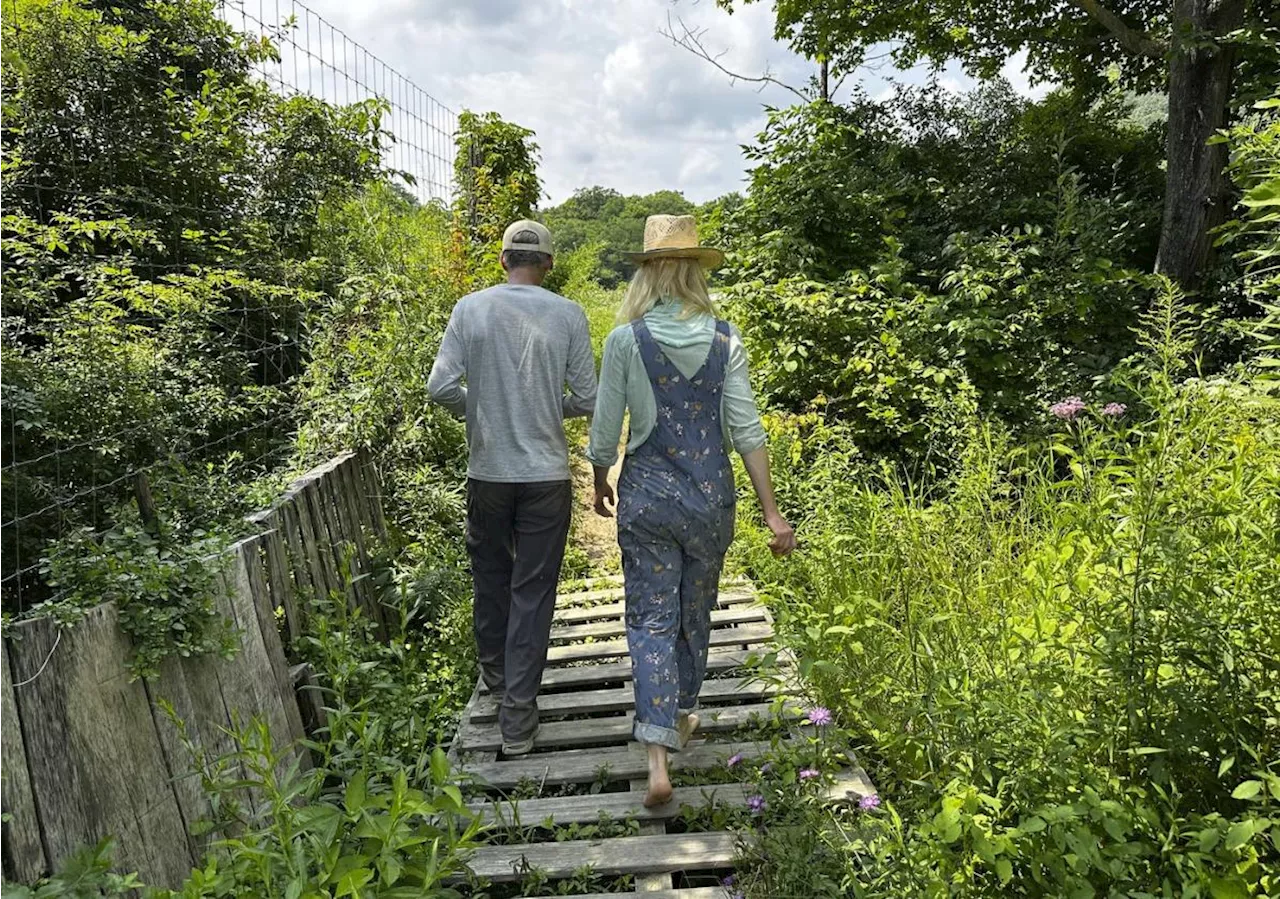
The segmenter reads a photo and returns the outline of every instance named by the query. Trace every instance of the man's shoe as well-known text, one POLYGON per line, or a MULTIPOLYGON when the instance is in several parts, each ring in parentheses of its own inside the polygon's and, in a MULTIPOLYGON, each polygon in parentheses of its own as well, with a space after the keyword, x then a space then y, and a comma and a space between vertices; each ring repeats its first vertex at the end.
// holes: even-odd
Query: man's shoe
POLYGON ((529 737, 523 740, 512 742, 503 742, 501 750, 503 756, 508 757, 522 756, 529 753, 533 748, 536 737, 540 728, 540 724, 529 737))

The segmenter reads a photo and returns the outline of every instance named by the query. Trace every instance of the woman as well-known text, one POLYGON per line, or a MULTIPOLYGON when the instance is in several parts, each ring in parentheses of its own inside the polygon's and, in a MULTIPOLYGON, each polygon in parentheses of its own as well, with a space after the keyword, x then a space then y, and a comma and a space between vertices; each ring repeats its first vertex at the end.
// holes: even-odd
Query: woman
POLYGON ((614 495, 607 476, 617 457, 624 413, 629 410, 631 427, 616 503, 625 582, 627 632, 635 693, 634 737, 648 747, 649 783, 644 802, 647 808, 667 803, 673 793, 667 769, 667 751, 681 749, 697 727, 696 706, 706 668, 711 611, 715 607, 723 559, 734 534, 735 490, 729 449, 740 452, 773 536, 770 546, 780 556, 795 549, 794 531, 777 509, 770 478, 765 438, 747 376, 746 354, 739 333, 716 317, 703 270, 723 263, 723 253, 698 245, 693 216, 658 216, 646 220, 643 252, 625 254, 639 266, 622 305, 621 324, 606 341, 588 454, 595 471, 595 511, 609 517, 614 495))

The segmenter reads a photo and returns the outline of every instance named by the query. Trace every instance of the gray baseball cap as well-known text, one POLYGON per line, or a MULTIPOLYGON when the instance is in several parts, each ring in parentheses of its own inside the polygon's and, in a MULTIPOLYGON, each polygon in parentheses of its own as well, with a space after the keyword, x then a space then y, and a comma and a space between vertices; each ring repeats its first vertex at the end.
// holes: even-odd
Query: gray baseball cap
POLYGON ((521 251, 540 252, 549 255, 553 255, 551 234, 545 226, 535 221, 529 220, 520 220, 511 224, 506 230, 503 236, 502 251, 521 251))

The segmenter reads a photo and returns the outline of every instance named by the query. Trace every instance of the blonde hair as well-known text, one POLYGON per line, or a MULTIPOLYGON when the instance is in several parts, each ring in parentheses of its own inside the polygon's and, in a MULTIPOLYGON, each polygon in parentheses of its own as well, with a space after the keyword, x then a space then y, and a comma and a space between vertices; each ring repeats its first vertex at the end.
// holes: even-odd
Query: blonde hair
POLYGON ((705 272, 700 262, 694 258, 657 258, 640 264, 629 286, 619 312, 619 320, 624 323, 640 319, 662 299, 678 300, 682 306, 680 317, 686 318, 698 313, 715 316, 715 308, 709 294, 705 272))

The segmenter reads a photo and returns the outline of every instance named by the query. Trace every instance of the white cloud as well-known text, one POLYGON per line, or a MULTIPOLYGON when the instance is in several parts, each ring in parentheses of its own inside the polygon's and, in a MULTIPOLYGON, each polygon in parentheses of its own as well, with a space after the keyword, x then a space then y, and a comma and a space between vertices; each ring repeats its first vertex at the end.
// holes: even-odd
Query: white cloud
MULTIPOLYGON (((803 86, 814 68, 774 40, 771 3, 748 4, 729 15, 706 0, 339 0, 307 0, 312 9, 422 89, 453 109, 492 110, 535 131, 542 155, 541 171, 550 204, 563 200, 577 187, 600 183, 629 194, 676 188, 698 202, 742 187, 746 163, 739 148, 764 126, 764 105, 789 105, 795 97, 777 86, 737 83, 659 34, 670 16, 679 16, 694 29, 706 28, 705 42, 727 68, 748 75, 769 71, 788 83, 803 86)), ((342 61, 341 41, 299 10, 295 38, 367 84, 379 69, 363 59, 342 61)), ((340 100, 362 95, 361 88, 316 65, 308 72, 304 58, 297 77, 304 87, 340 100)), ((388 126, 413 144, 447 155, 450 151, 423 126, 412 129, 393 115, 388 126)), ((416 110, 426 109, 421 98, 395 79, 372 86, 416 110)), ((862 79, 870 96, 883 96, 887 72, 862 79)), ((959 90, 973 83, 955 67, 948 66, 944 83, 959 90)), ((1029 90, 1020 65, 1012 61, 1006 73, 1020 90, 1029 90)), ((414 169, 423 155, 402 144, 402 167, 414 169)), ((431 181, 447 179, 448 165, 439 161, 429 175, 431 181)), ((895 81, 919 82, 924 71, 893 74, 895 81)), ((290 48, 285 46, 284 77, 293 78, 290 48)), ((280 15, 288 15, 292 0, 280 0, 280 15)))

